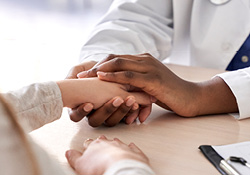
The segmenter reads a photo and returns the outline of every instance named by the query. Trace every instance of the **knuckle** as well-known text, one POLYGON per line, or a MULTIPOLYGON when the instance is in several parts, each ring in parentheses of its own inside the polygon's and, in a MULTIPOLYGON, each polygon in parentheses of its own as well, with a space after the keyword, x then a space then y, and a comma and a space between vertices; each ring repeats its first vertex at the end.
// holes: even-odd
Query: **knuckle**
POLYGON ((125 71, 124 74, 125 77, 131 79, 134 77, 134 73, 130 71, 125 71))
POLYGON ((91 68, 91 72, 96 73, 97 71, 97 67, 96 67, 92 69, 91 68))
POLYGON ((142 55, 149 56, 153 56, 149 53, 145 53, 142 55))
POLYGON ((108 115, 112 114, 114 111, 114 109, 110 107, 106 107, 104 110, 105 114, 108 115))
POLYGON ((95 76, 98 70, 96 66, 95 68, 92 68, 92 69, 88 71, 88 76, 90 76, 94 74, 95 76))
POLYGON ((129 108, 124 106, 119 109, 121 114, 127 114, 129 112, 129 108))
POLYGON ((106 58, 105 60, 111 60, 115 58, 117 56, 114 54, 109 54, 106 58))
POLYGON ((117 57, 113 59, 115 60, 113 61, 115 66, 119 66, 118 67, 122 65, 123 63, 123 59, 117 57))

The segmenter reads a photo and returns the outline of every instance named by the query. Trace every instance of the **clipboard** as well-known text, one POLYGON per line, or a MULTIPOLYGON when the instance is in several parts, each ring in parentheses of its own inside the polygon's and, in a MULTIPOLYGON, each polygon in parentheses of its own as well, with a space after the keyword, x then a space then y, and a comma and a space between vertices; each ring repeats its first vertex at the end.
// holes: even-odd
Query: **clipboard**
MULTIPOLYGON (((216 146, 208 145, 201 145, 199 148, 207 159, 211 162, 218 171, 223 175, 227 175, 220 167, 218 163, 218 159, 216 160, 215 160, 210 156, 209 158, 208 151, 209 149, 213 149, 220 156, 227 161, 231 156, 240 157, 244 158, 247 162, 250 162, 250 141, 245 141, 247 142, 243 142, 225 145, 216 146)), ((250 175, 250 168, 239 163, 235 162, 228 161, 240 174, 245 175, 250 175)))

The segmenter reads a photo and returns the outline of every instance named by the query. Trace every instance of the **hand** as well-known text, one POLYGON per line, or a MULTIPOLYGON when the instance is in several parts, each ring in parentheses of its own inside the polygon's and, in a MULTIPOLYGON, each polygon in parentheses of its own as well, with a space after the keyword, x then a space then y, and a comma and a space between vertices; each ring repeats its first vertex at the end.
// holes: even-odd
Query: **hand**
POLYGON ((77 75, 78 77, 93 76, 97 75, 102 80, 131 85, 141 89, 157 99, 157 104, 167 109, 171 109, 178 114, 184 116, 195 116, 197 113, 197 104, 193 103, 196 99, 199 93, 199 89, 196 83, 189 82, 185 81, 177 76, 172 72, 163 64, 149 54, 143 54, 139 55, 112 55, 104 60, 100 65, 96 66, 88 71, 83 72, 77 75))
MULTIPOLYGON (((85 116, 91 112, 93 108, 93 104, 89 103, 85 103, 75 108, 69 108, 68 111, 70 118, 72 121, 77 122, 79 121, 85 116)), ((85 62, 73 67, 69 72, 66 78, 67 79, 76 79, 77 77, 76 75, 80 72, 88 70, 93 67, 96 63, 97 62, 91 61, 89 62, 85 62)))
MULTIPOLYGON (((106 101, 108 101, 114 97, 116 97, 112 102, 114 105, 122 103, 125 98, 127 97, 125 105, 126 104, 127 108, 132 108, 135 110, 139 108, 133 108, 132 105, 136 102, 143 106, 147 106, 152 104, 151 97, 147 94, 143 92, 128 92, 128 86, 123 85, 99 80, 96 76, 95 78, 71 79, 59 81, 57 83, 61 91, 63 103, 64 107, 74 108, 78 106, 83 103, 87 102, 93 104, 93 109, 97 109, 101 107, 106 101), (122 97, 120 99, 118 95, 122 97)), ((123 116, 118 115, 114 118, 111 117, 105 118, 105 115, 99 118, 94 116, 89 118, 89 124, 92 126, 98 126, 105 122, 111 125, 120 122, 123 116)), ((113 114, 116 115, 116 112, 113 114)))
POLYGON ((129 159, 136 160, 145 163, 149 165, 149 161, 145 154, 133 143, 131 143, 128 145, 116 138, 112 140, 107 139, 105 136, 101 136, 95 140, 89 139, 84 142, 84 149, 83 153, 75 150, 70 150, 66 152, 66 157, 69 163, 74 170, 80 175, 90 174, 92 175, 103 174, 107 169, 120 160, 129 159))
MULTIPOLYGON (((108 126, 113 126, 115 125, 125 117, 125 122, 128 124, 132 123, 139 115, 139 118, 140 122, 144 122, 151 112, 152 107, 152 103, 146 106, 139 106, 136 102, 132 103, 133 100, 129 97, 122 99, 119 97, 115 97, 107 102, 99 109, 93 112, 91 112, 93 109, 93 104, 89 103, 85 103, 78 106, 69 110, 69 113, 71 120, 77 122, 81 120, 84 116, 88 116, 90 126, 96 127, 102 124, 102 123, 96 122, 95 121, 95 120, 100 121, 104 119, 108 119, 103 123, 107 125, 108 126)), ((83 71, 88 70, 94 66, 95 64, 98 65, 101 63, 96 64, 96 62, 87 62, 78 65, 72 68, 69 73, 67 77, 67 79, 77 78, 78 73, 83 71)))

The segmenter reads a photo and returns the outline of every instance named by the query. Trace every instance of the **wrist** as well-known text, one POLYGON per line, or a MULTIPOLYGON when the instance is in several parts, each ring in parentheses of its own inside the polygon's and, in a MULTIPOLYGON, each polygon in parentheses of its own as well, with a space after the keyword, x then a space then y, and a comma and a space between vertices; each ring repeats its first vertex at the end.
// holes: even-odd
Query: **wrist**
POLYGON ((63 107, 66 107, 73 108, 80 104, 82 102, 84 102, 84 99, 81 99, 84 97, 85 91, 85 87, 83 88, 78 88, 84 86, 83 81, 81 81, 77 79, 67 79, 59 81, 56 82, 60 89, 63 103, 63 107), (79 99, 80 96, 80 101, 79 99), (80 83, 82 84, 79 84, 80 83))
POLYGON ((63 104, 63 107, 67 107, 68 106, 67 91, 66 90, 68 85, 67 80, 60 80, 62 81, 58 81, 56 82, 60 90, 63 104))
POLYGON ((185 86, 181 86, 185 89, 183 90, 182 91, 183 95, 181 98, 183 102, 183 103, 181 106, 183 107, 183 111, 182 116, 187 117, 193 117, 199 115, 200 111, 200 106, 202 102, 202 87, 199 83, 189 82, 186 81, 185 86))
POLYGON ((214 77, 214 78, 205 82, 200 83, 201 91, 201 95, 199 99, 199 114, 197 115, 214 114, 224 113, 237 112, 238 110, 237 105, 235 97, 230 89, 224 81, 219 77, 214 77))

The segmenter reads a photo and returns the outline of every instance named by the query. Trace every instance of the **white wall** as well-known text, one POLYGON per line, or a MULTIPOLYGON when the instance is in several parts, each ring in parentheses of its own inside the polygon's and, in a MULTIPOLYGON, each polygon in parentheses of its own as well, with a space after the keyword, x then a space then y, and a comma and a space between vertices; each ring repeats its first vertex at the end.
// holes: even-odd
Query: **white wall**
POLYGON ((98 20, 106 11, 111 3, 112 0, 29 0, 1 0, 0 5, 0 88, 2 92, 18 88, 36 82, 54 80, 64 79, 71 67, 78 63, 78 58, 81 46, 91 29, 98 20))

